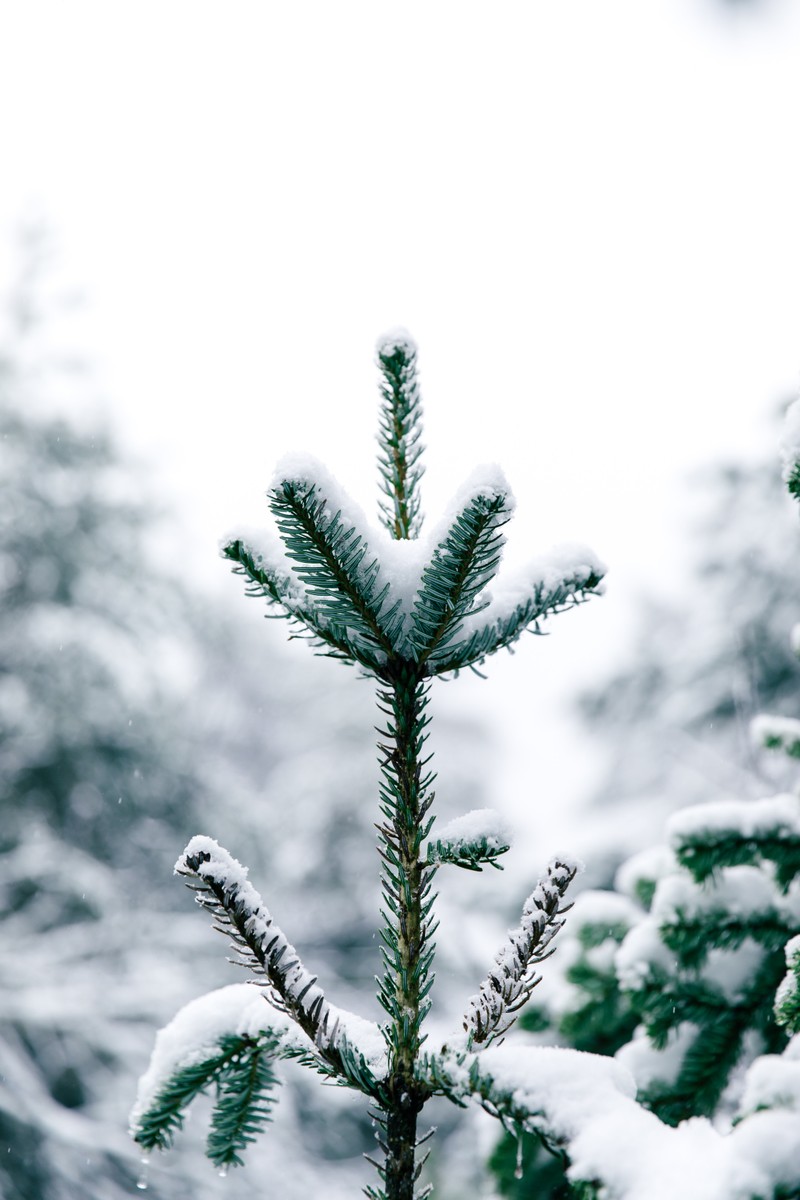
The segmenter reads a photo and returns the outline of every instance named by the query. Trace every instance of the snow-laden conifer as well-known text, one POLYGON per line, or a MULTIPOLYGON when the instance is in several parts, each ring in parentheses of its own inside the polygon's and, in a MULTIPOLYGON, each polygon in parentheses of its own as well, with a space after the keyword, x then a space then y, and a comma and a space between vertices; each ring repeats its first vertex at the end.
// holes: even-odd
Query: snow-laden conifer
MULTIPOLYGON (((570 1129, 556 1091, 540 1100, 539 1122, 526 1117, 521 1097, 524 1082, 509 1090, 509 1077, 486 1072, 466 1059, 433 1064, 440 1083, 462 1097, 470 1092, 503 1113, 513 1132, 533 1130, 563 1152, 569 1180, 589 1185, 588 1194, 618 1200, 680 1195, 685 1200, 783 1200, 800 1194, 800 947, 800 796, 796 790, 757 800, 734 799, 696 804, 675 813, 668 822, 666 844, 638 854, 618 870, 615 893, 585 892, 574 906, 554 975, 548 975, 537 1009, 522 1018, 529 1028, 552 1028, 575 1047, 608 1053, 634 1078, 638 1103, 608 1097, 601 1131, 588 1107, 570 1129)), ((795 717, 762 714, 751 723, 754 744, 797 759, 800 724, 795 717)), ((793 469, 800 460, 797 437, 800 408, 794 406, 784 441, 784 475, 792 491, 793 469)), ((520 1195, 548 1195, 533 1173, 522 1181, 520 1195)))
MULTIPOLYGON (((376 683, 380 714, 378 828, 381 863, 383 967, 376 996, 386 1015, 379 1027, 337 1008, 299 957, 236 860, 209 837, 193 838, 176 865, 235 949, 235 961, 251 970, 262 990, 263 1015, 219 1021, 214 1036, 180 1039, 180 1053, 165 1053, 162 1038, 133 1115, 134 1136, 146 1148, 169 1144, 192 1097, 209 1088, 218 1092, 208 1152, 216 1163, 239 1164, 244 1146, 267 1121, 275 1093, 274 1059, 290 1057, 367 1096, 380 1129, 379 1186, 366 1189, 373 1200, 419 1200, 429 1189, 414 1190, 423 1164, 416 1151, 431 1134, 418 1135, 418 1116, 433 1095, 443 1093, 462 1104, 464 1070, 473 1073, 477 1101, 505 1121, 508 1115, 491 1071, 482 1067, 481 1050, 508 1030, 538 979, 536 968, 548 955, 567 908, 563 898, 577 868, 566 861, 554 862, 524 906, 521 924, 509 936, 478 993, 469 1003, 459 1044, 428 1052, 424 1029, 434 978, 434 881, 438 870, 451 865, 477 871, 509 849, 506 830, 485 812, 469 814, 434 834, 434 771, 425 752, 432 680, 475 665, 528 630, 538 634, 542 621, 599 593, 605 567, 585 547, 560 547, 505 582, 498 572, 514 499, 498 467, 473 472, 439 522, 421 535, 421 407, 414 342, 398 330, 378 342, 382 405, 379 425, 380 525, 372 525, 324 466, 303 455, 281 462, 267 496, 275 527, 271 533, 236 531, 223 542, 222 554, 246 580, 249 594, 264 597, 271 615, 285 617, 323 653, 355 665, 376 683)), ((178 1030, 193 1029, 191 1016, 177 1018, 178 1030)), ((199 1010, 215 1014, 216 1000, 199 1010)))

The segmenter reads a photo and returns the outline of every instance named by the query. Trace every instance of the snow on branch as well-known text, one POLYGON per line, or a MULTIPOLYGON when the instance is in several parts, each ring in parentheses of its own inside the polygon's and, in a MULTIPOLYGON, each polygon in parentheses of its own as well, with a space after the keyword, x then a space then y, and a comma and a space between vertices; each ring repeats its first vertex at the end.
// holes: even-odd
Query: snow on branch
POLYGON ((370 549, 365 537, 367 524, 361 513, 323 466, 307 456, 295 456, 280 463, 269 496, 269 503, 294 570, 328 622, 343 624, 354 641, 364 643, 371 655, 377 654, 383 659, 395 651, 403 626, 403 614, 399 600, 391 601, 389 581, 382 575, 379 559, 370 549))
POLYGON ((458 670, 481 662, 499 649, 512 646, 527 629, 539 634, 539 623, 553 615, 585 602, 593 595, 601 595, 606 567, 590 548, 579 545, 562 545, 533 560, 523 569, 504 579, 500 577, 495 595, 484 594, 485 603, 464 621, 458 642, 450 648, 448 662, 440 666, 441 671, 458 670))
POLYGON ((384 505, 383 516, 390 529, 373 526, 324 465, 307 455, 287 456, 278 466, 268 498, 281 536, 241 531, 225 540, 221 553, 249 583, 250 594, 262 596, 278 613, 300 624, 330 656, 360 664, 377 677, 384 677, 388 662, 397 655, 415 660, 428 676, 446 674, 481 662, 501 647, 510 647, 526 629, 538 632, 540 622, 601 592, 605 567, 589 548, 573 545, 558 547, 500 583, 494 595, 488 589, 498 570, 505 540, 503 528, 513 514, 514 500, 502 471, 491 463, 475 469, 425 539, 416 536, 418 522, 416 442, 387 417, 397 444, 393 449, 387 426, 382 467, 392 475, 393 513, 384 505))
POLYGON ((234 572, 247 580, 247 595, 264 598, 270 606, 277 610, 274 615, 288 618, 303 628, 309 636, 331 656, 347 661, 370 659, 369 665, 377 667, 378 659, 370 655, 367 647, 355 644, 343 623, 330 620, 316 605, 312 597, 294 571, 279 540, 265 531, 238 531, 222 541, 220 553, 222 557, 234 563, 234 572))
POLYGON ((752 719, 750 725, 751 736, 755 744, 766 749, 779 749, 791 758, 800 758, 800 720, 768 714, 760 714, 752 719))
POLYGON ((508 940, 495 957, 495 964, 480 987, 479 993, 471 998, 463 1022, 468 1047, 490 1044, 494 1040, 502 1037, 515 1021, 517 1012, 527 1001, 540 978, 536 973, 535 967, 551 954, 550 943, 564 924, 563 915, 572 905, 562 906, 564 895, 580 868, 578 864, 555 859, 549 865, 546 876, 524 903, 521 924, 508 934, 508 940))
POLYGON ((335 1072, 353 1086, 373 1096, 377 1085, 376 1073, 385 1073, 381 1031, 358 1018, 348 1020, 348 1015, 328 1003, 316 978, 306 970, 295 950, 277 926, 258 893, 248 881, 246 869, 212 838, 197 835, 190 842, 175 866, 176 873, 200 880, 196 898, 200 905, 214 915, 217 929, 229 937, 238 956, 237 961, 265 979, 266 995, 275 1008, 290 1015, 314 1045, 320 1056, 335 1072), (362 1051, 353 1038, 354 1027, 361 1036, 369 1027, 368 1043, 362 1051))
MULTIPOLYGON (((472 1098, 513 1132, 522 1129, 540 1135, 548 1145, 561 1150, 570 1162, 566 1177, 573 1183, 586 1182, 609 1200, 744 1200, 792 1194, 800 1164, 800 1132, 795 1111, 753 1112, 728 1133, 719 1133, 707 1118, 695 1118, 673 1128, 635 1101, 636 1085, 628 1070, 613 1058, 560 1048, 509 1045, 487 1049, 475 1054, 428 1056, 420 1069, 427 1084, 461 1105, 472 1098)), ((790 1068, 785 1073, 796 1096, 797 1083, 790 1068)))
POLYGON ((670 844, 680 864, 688 869, 701 883, 723 867, 771 861, 775 864, 777 881, 785 889, 800 869, 800 797, 787 793, 758 801, 722 801, 692 806, 673 815, 667 825, 670 844))
POLYGON ((652 922, 658 927, 660 937, 669 949, 679 954, 683 966, 693 968, 719 956, 710 952, 721 949, 727 952, 740 947, 748 940, 772 950, 781 947, 800 921, 800 897, 793 891, 787 896, 783 895, 769 872, 751 864, 719 868, 711 880, 698 884, 688 872, 677 872, 661 880, 655 889, 650 917, 643 923, 652 922))
POLYGON ((209 1155, 217 1166, 241 1163, 240 1152, 269 1118, 275 1081, 268 1064, 272 1058, 314 1056, 314 1046, 286 1015, 269 1009, 262 996, 245 983, 222 988, 196 999, 179 1011, 170 1023, 158 1033, 147 1072, 140 1079, 136 1102, 130 1116, 131 1135, 146 1150, 168 1147, 183 1124, 186 1109, 201 1092, 214 1088, 224 1099, 212 1116, 212 1130, 209 1140, 209 1155), (243 1073, 246 1078, 240 1103, 232 1113, 231 1088, 243 1073))
POLYGON ((392 537, 398 540, 417 538, 421 523, 419 489, 418 485, 423 472, 420 462, 423 447, 420 440, 422 431, 420 395, 416 369, 417 349, 413 340, 405 330, 393 330, 380 337, 377 346, 377 360, 382 373, 381 392, 383 402, 379 418, 379 454, 378 459, 382 491, 387 499, 380 501, 380 511, 385 525, 392 537))
MULTIPOLYGON (((800 934, 790 939, 785 946, 785 955, 787 971, 777 990, 774 1007, 776 1022, 796 1034, 800 1029, 800 934)), ((800 1041, 797 1048, 800 1049, 800 1041)))
POLYGON ((783 468, 783 479, 792 495, 800 500, 800 398, 789 406, 785 415, 783 428, 780 443, 780 450, 783 468))
POLYGON ((488 808, 471 811, 447 823, 429 843, 427 849, 427 862, 431 865, 449 863, 468 870, 481 871, 482 865, 487 863, 501 871, 503 866, 494 860, 510 849, 511 841, 510 834, 506 824, 497 812, 488 808))
POLYGON ((481 594, 497 571, 505 539, 501 530, 513 513, 514 501, 503 475, 496 466, 476 470, 460 491, 447 530, 437 543, 424 570, 414 604, 413 619, 409 635, 412 653, 419 664, 429 663, 429 674, 442 673, 441 663, 450 657, 449 645, 459 632, 466 617, 479 610, 481 594))

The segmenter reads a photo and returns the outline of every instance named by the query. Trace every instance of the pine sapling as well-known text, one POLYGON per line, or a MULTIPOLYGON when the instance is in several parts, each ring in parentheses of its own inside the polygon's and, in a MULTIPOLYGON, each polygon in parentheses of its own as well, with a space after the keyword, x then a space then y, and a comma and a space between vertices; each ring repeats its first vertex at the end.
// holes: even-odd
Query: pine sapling
MULTIPOLYGON (((434 774, 426 748, 432 680, 476 668, 501 647, 510 647, 524 632, 541 633, 541 622, 599 593, 605 568, 583 547, 564 547, 534 561, 513 579, 494 585, 514 500, 498 468, 479 470, 467 481, 448 515, 428 537, 421 536, 421 410, 415 345, 407 334, 397 331, 380 340, 377 357, 382 379, 379 430, 380 528, 373 528, 321 465, 305 457, 282 462, 267 497, 279 537, 241 532, 225 542, 222 554, 245 580, 248 593, 262 598, 319 652, 356 667, 375 683, 380 711, 378 829, 381 865, 383 969, 376 994, 386 1016, 379 1026, 337 1008, 291 946, 237 860, 209 837, 194 837, 175 864, 261 990, 232 985, 188 1005, 159 1036, 132 1117, 132 1134, 144 1150, 169 1147, 191 1101, 203 1090, 216 1093, 207 1153, 220 1168, 240 1164, 242 1152, 268 1120, 276 1089, 275 1059, 294 1058, 328 1079, 365 1094, 381 1128, 378 1183, 365 1191, 374 1200, 412 1200, 429 1194, 430 1188, 415 1189, 421 1171, 419 1115, 433 1095, 444 1095, 461 1105, 472 1098, 514 1130, 534 1120, 526 1093, 504 1082, 497 1048, 539 979, 537 972, 564 920, 566 892, 576 873, 575 863, 555 860, 525 903, 521 917, 465 1011, 460 1028, 437 1050, 422 1049, 434 975, 435 877, 445 865, 476 872, 494 866, 510 846, 501 821, 490 811, 468 814, 434 835, 434 774)), ((553 1073, 549 1059, 543 1066, 545 1083, 553 1073)))

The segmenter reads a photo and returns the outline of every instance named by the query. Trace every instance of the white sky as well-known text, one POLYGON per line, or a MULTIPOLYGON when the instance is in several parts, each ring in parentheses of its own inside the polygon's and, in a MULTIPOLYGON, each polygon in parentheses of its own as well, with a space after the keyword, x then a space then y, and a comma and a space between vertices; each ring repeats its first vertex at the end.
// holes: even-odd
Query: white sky
POLYGON ((419 343, 429 451, 426 499, 432 513, 476 461, 500 460, 518 497, 518 515, 509 533, 520 555, 565 538, 591 543, 612 567, 608 598, 556 623, 546 644, 531 640, 478 691, 465 681, 462 702, 503 713, 515 695, 503 783, 519 794, 540 755, 548 793, 576 791, 582 762, 560 733, 531 735, 550 703, 612 658, 638 587, 671 586, 688 508, 682 480, 692 466, 767 444, 767 414, 796 388, 800 355, 800 4, 793 0, 725 5, 711 0, 533 0, 506 3, 256 2, 26 2, 0 4, 0 228, 7 233, 32 205, 58 233, 63 274, 89 297, 88 342, 125 443, 157 462, 188 523, 193 568, 217 579, 216 539, 233 524, 259 522, 272 463, 284 450, 302 447, 319 455, 366 506, 374 493, 375 338, 386 326, 407 325, 419 343))

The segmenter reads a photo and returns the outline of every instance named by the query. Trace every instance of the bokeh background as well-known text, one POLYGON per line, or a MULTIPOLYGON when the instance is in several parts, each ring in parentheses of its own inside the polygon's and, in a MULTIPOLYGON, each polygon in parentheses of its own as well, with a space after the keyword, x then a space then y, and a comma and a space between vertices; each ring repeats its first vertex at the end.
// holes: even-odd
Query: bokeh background
MULTIPOLYGON (((786 637, 795 618, 797 525, 780 491, 776 444, 780 413, 796 390, 800 352, 800 8, 790 0, 630 0, 523 3, 100 3, 0 5, 0 588, 0 903, 0 1194, 8 1200, 112 1200, 135 1193, 141 1166, 124 1126, 155 1028, 198 992, 232 981, 223 950, 170 872, 191 834, 209 832, 243 859, 294 943, 327 975, 335 1002, 375 1016, 374 712, 369 686, 284 638, 218 559, 217 542, 233 525, 263 522, 274 460, 296 447, 318 454, 366 509, 376 502, 374 340, 387 326, 407 325, 419 344, 427 445, 424 505, 433 517, 477 461, 500 461, 518 499, 507 552, 512 562, 563 539, 589 542, 610 565, 607 593, 472 677, 439 688, 435 698, 440 815, 492 804, 517 828, 505 876, 446 881, 435 1019, 446 1029, 547 858, 561 847, 583 856, 591 883, 607 882, 620 858, 657 837, 666 811, 697 800, 757 794, 767 785, 747 739, 747 719, 763 707, 795 714, 796 676, 786 637)), ((195 1116, 174 1155, 149 1167, 148 1188, 162 1198, 353 1196, 370 1173, 359 1157, 373 1138, 358 1101, 290 1072, 279 1118, 247 1168, 219 1181, 201 1155, 203 1115, 195 1116)), ((494 1196, 496 1185, 484 1166, 495 1131, 444 1110, 432 1169, 439 1196, 494 1196)))

